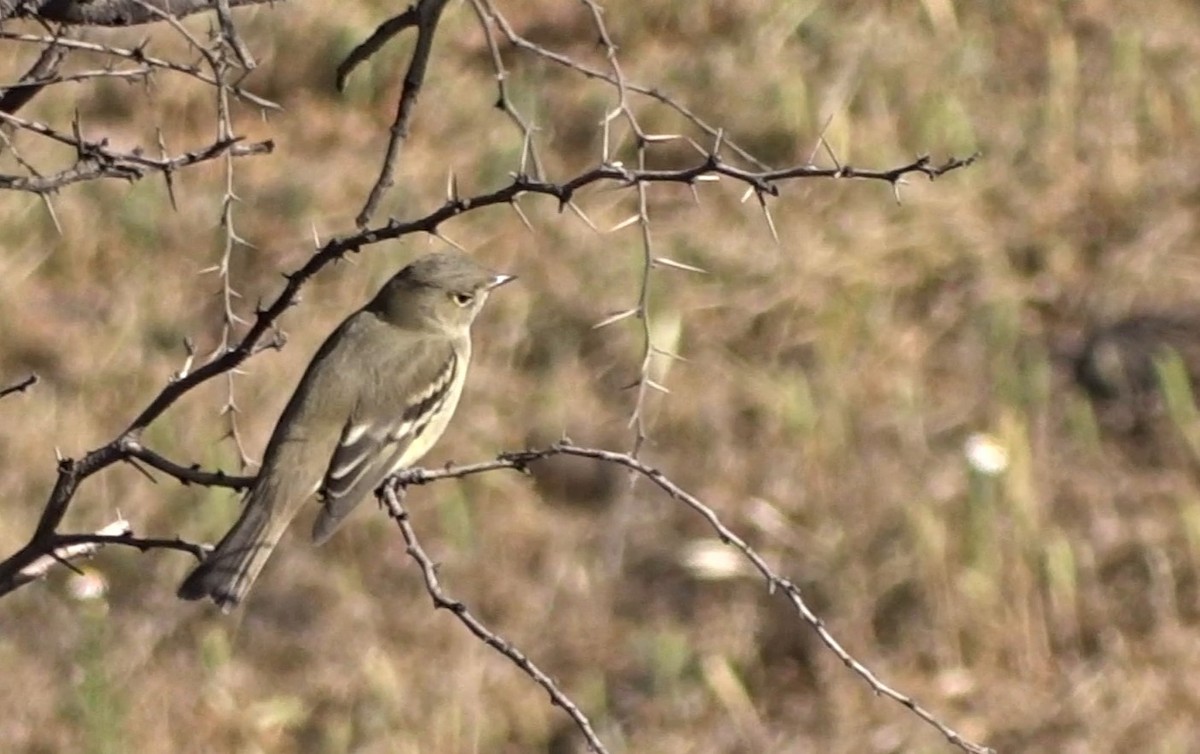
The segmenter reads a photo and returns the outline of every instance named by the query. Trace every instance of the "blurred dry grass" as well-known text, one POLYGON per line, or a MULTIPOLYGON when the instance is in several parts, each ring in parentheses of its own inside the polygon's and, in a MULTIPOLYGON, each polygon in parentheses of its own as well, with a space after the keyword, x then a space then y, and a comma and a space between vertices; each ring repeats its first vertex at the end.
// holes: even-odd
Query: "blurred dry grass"
MULTIPOLYGON (((853 165, 896 165, 923 150, 984 151, 986 162, 935 184, 907 186, 902 207, 878 184, 790 183, 774 206, 780 246, 737 188, 704 186, 699 207, 681 189, 653 186, 651 211, 659 252, 714 271, 706 278, 657 273, 653 308, 689 361, 670 368, 671 396, 653 397, 649 459, 708 502, 800 583, 837 637, 886 679, 1000 752, 1199 752, 1200 493, 1186 463, 1148 462, 1102 432, 1051 357, 1051 340, 1137 307, 1163 310, 1192 305, 1197 284, 1200 10, 1187 1, 977 4, 713 2, 700 7, 610 0, 607 15, 631 79, 660 84, 776 165, 804 160, 827 116, 831 145, 853 165), (1006 449, 1010 466, 999 478, 971 472, 962 453, 966 438, 982 431, 1006 449)), ((364 512, 324 550, 308 547, 303 521, 279 550, 247 606, 231 619, 173 599, 184 556, 107 551, 94 563, 112 587, 105 604, 73 602, 60 575, 6 598, 0 623, 0 732, 9 751, 570 752, 580 747, 564 718, 524 676, 434 610, 385 517, 364 512)), ((541 484, 499 474, 417 490, 409 501, 449 590, 543 665, 589 713, 614 751, 947 751, 931 730, 893 704, 875 698, 752 579, 702 582, 680 564, 703 525, 649 489, 569 467, 541 484)), ((55 199, 61 236, 36 200, 8 193, 0 209, 0 376, 36 370, 45 380, 29 394, 0 401, 0 550, 11 551, 26 537, 52 480, 54 448, 73 456, 110 438, 181 363, 184 335, 210 348, 219 330, 215 280, 196 273, 219 258, 220 171, 214 165, 180 174, 176 212, 158 182, 76 186, 55 199)), ((527 202, 536 234, 503 209, 472 214, 447 226, 448 235, 524 283, 497 296, 477 330, 478 359, 458 420, 429 461, 472 460, 565 432, 579 442, 623 443, 637 356, 633 323, 591 332, 589 325, 633 301, 640 251, 635 229, 601 236, 538 199, 527 202)), ((306 256, 312 232, 345 232, 376 170, 407 42, 356 72, 345 98, 330 92, 335 63, 385 12, 300 2, 238 15, 262 66, 246 83, 288 108, 267 122, 241 111, 239 131, 279 140, 274 156, 238 162, 239 230, 259 248, 237 254, 235 276, 249 306, 306 256)), ((449 11, 389 212, 408 217, 436 204, 452 169, 466 193, 496 185, 514 165, 521 145, 497 111, 485 50, 467 8, 449 11)), ((375 247, 318 278, 286 320, 288 348, 256 358, 235 387, 250 448, 260 449, 299 371, 330 327, 425 241, 375 247)), ((85 485, 71 525, 92 529, 121 512, 146 534, 216 537, 235 515, 233 495, 148 481, 131 468, 114 468, 85 485)), ((206 91, 165 81, 146 92, 122 85, 67 89, 29 111, 46 120, 80 110, 86 124, 151 144, 154 123, 171 123, 177 138, 208 139, 212 105, 206 91)), ((594 162, 608 91, 526 57, 511 56, 516 99, 544 125, 553 175, 594 162)), ((153 447, 175 458, 232 468, 237 459, 217 415, 225 390, 218 380, 173 409, 148 435, 153 447)), ((544 0, 511 12, 531 38, 587 59, 601 60, 581 9, 544 0)), ((600 190, 581 200, 602 227, 630 214, 632 194, 600 190)), ((647 128, 680 130, 666 109, 645 106, 647 128)), ((16 71, 33 50, 9 50, 2 66, 16 71)))

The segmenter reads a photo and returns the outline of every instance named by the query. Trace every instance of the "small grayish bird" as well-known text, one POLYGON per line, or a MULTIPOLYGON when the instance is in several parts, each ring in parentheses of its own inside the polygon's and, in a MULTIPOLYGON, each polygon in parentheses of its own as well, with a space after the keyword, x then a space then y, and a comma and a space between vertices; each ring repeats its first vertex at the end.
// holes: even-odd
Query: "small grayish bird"
POLYGON ((443 251, 417 259, 394 275, 367 305, 341 322, 316 353, 277 423, 267 447, 260 472, 246 496, 240 518, 210 554, 179 587, 178 596, 184 599, 210 598, 227 613, 243 600, 291 520, 309 497, 318 493, 322 506, 311 534, 317 544, 327 541, 350 511, 388 476, 413 465, 436 443, 454 414, 466 377, 471 354, 470 327, 491 292, 514 277, 490 272, 464 253, 443 251))

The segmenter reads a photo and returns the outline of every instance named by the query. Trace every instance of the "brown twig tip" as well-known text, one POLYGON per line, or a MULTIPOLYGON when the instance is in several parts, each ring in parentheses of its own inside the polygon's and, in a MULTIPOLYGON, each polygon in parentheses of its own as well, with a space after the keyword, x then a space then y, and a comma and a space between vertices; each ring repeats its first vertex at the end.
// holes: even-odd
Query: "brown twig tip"
POLYGON ((39 377, 36 373, 32 373, 16 383, 0 389, 0 399, 15 393, 23 393, 40 381, 39 377))
MULTIPOLYGON (((357 227, 365 228, 376 211, 385 194, 393 186, 395 168, 399 158, 402 144, 407 140, 411 119, 426 75, 435 33, 448 0, 420 0, 406 11, 383 25, 359 49, 366 49, 358 55, 364 59, 378 49, 401 29, 414 25, 417 30, 416 44, 405 75, 397 108, 379 174, 356 220, 357 227)), ((353 63, 351 67, 359 62, 354 54, 342 66, 353 63)))

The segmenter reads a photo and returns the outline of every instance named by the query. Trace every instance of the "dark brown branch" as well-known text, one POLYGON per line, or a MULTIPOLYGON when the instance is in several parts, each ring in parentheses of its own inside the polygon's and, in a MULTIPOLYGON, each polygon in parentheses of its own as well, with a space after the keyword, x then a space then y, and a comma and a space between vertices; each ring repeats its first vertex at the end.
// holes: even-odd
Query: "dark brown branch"
MULTIPOLYGON (((356 219, 357 227, 364 228, 369 223, 383 197, 394 183, 394 173, 403 142, 407 139, 411 120, 426 73, 437 25, 448 0, 419 0, 415 7, 417 35, 416 44, 404 80, 395 118, 389 133, 389 138, 379 176, 369 193, 368 199, 356 219)), ((411 8, 398 18, 402 18, 415 10, 411 8)))
MULTIPOLYGON (((161 13, 168 12, 179 18, 202 12, 213 10, 214 3, 210 0, 0 0, 0 21, 12 17, 34 17, 46 21, 85 26, 133 26, 155 22, 161 20, 161 13)), ((275 0, 227 0, 230 7, 269 4, 274 4, 275 0)))
POLYGON ((179 539, 145 538, 134 536, 129 522, 120 519, 94 533, 70 534, 57 534, 49 541, 47 552, 26 566, 11 577, 0 581, 0 598, 23 585, 43 578, 56 565, 70 565, 73 561, 92 557, 104 546, 117 545, 135 548, 143 552, 162 549, 181 551, 191 554, 198 560, 203 560, 209 548, 179 539))
MULTIPOLYGON (((57 564, 69 565, 76 560, 90 558, 102 547, 104 543, 94 542, 63 543, 49 549, 47 553, 35 559, 8 579, 0 582, 0 596, 8 593, 25 584, 41 579, 57 564)), ((100 537, 129 535, 132 531, 129 522, 119 519, 97 531, 93 536, 100 537)))
POLYGON ((14 574, 45 553, 80 483, 91 475, 128 457, 127 442, 138 440, 142 431, 180 398, 199 385, 237 367, 254 354, 271 345, 262 343, 281 315, 294 304, 303 285, 328 264, 366 246, 420 232, 435 233, 442 223, 461 214, 487 206, 509 204, 525 192, 554 196, 562 206, 579 190, 594 183, 607 181, 630 185, 640 182, 672 182, 690 185, 706 175, 725 175, 774 195, 779 190, 769 181, 810 177, 831 177, 873 179, 893 183, 909 173, 916 172, 934 176, 969 165, 975 158, 951 159, 940 166, 932 166, 927 157, 890 170, 861 170, 845 167, 831 169, 803 166, 759 175, 728 166, 712 156, 695 166, 678 170, 630 170, 618 165, 599 165, 563 183, 536 181, 519 175, 510 184, 495 191, 467 198, 453 199, 421 218, 406 222, 390 221, 388 225, 329 240, 299 269, 287 276, 285 287, 268 306, 259 309, 254 320, 241 340, 211 361, 166 385, 131 422, 121 435, 77 461, 66 458, 59 463, 58 477, 33 536, 25 546, 0 564, 0 584, 11 582, 14 574))
POLYGON ((75 165, 56 174, 45 176, 30 176, 0 175, 0 189, 17 190, 41 194, 52 193, 72 183, 99 178, 117 178, 130 181, 139 179, 150 173, 168 173, 202 162, 209 161, 221 156, 241 157, 271 153, 275 147, 271 140, 243 145, 241 137, 226 138, 200 148, 176 156, 156 159, 147 157, 142 149, 125 152, 118 152, 109 148, 106 141, 92 142, 78 137, 79 127, 76 122, 75 134, 66 134, 39 122, 0 112, 0 120, 10 125, 48 138, 76 149, 77 161, 75 165))
POLYGON ((25 391, 39 382, 39 378, 36 373, 32 373, 21 381, 0 389, 0 399, 12 394, 25 391))
POLYGON ((85 545, 118 544, 136 547, 144 550, 158 548, 178 549, 202 556, 203 548, 180 540, 144 539, 131 536, 128 531, 113 532, 106 529, 94 534, 59 535, 56 531, 79 484, 89 476, 119 461, 137 459, 186 483, 242 489, 249 486, 252 479, 180 466, 145 448, 131 436, 126 434, 103 447, 89 453, 78 463, 67 458, 59 462, 59 477, 33 536, 23 548, 0 564, 0 596, 34 580, 55 562, 90 555, 96 547, 66 550, 69 556, 64 558, 58 551, 85 545))
POLYGON ((392 518, 396 521, 406 545, 408 555, 419 565, 427 591, 433 600, 435 608, 448 610, 474 635, 508 659, 530 677, 548 693, 552 704, 564 710, 584 736, 590 749, 599 754, 607 754, 607 749, 597 736, 589 719, 552 679, 520 650, 482 623, 463 603, 448 596, 442 587, 437 572, 437 565, 421 546, 402 503, 404 487, 400 484, 385 484, 380 491, 380 498, 392 518))
POLYGON ((336 88, 340 91, 344 91, 346 81, 350 74, 358 65, 367 60, 382 48, 386 43, 403 30, 417 25, 419 18, 416 5, 409 7, 406 11, 384 22, 377 29, 369 38, 356 47, 338 67, 336 74, 336 88))
POLYGON ((522 451, 502 454, 492 461, 431 471, 414 469, 402 473, 393 478, 395 485, 422 484, 441 479, 461 477, 501 469, 525 470, 532 464, 557 455, 570 455, 618 465, 647 479, 676 501, 685 505, 700 515, 723 543, 736 549, 763 577, 769 594, 779 592, 785 595, 802 619, 817 635, 820 640, 844 664, 863 679, 874 693, 887 697, 909 709, 922 720, 936 729, 951 743, 970 754, 995 754, 990 748, 968 740, 913 699, 881 681, 870 669, 847 651, 806 603, 800 589, 790 580, 778 574, 754 548, 722 522, 715 510, 679 486, 658 469, 629 454, 600 449, 580 447, 564 440, 544 449, 522 451))
POLYGON ((536 178, 544 178, 545 172, 538 152, 533 142, 533 136, 536 129, 532 122, 520 113, 510 97, 507 83, 509 75, 504 63, 492 26, 495 21, 489 4, 485 6, 484 0, 470 0, 487 44, 493 67, 497 86, 497 98, 495 106, 504 112, 520 132, 522 143, 522 155, 518 170, 522 174, 529 174, 536 178))

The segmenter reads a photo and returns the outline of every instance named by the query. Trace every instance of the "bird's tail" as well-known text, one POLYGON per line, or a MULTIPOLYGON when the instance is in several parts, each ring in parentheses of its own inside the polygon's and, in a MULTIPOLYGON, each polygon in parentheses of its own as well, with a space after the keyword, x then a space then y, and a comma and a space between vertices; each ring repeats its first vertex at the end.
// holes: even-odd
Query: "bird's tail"
POLYGON ((264 566, 302 500, 292 499, 288 484, 281 484, 265 468, 247 495, 239 519, 203 562, 195 568, 178 589, 177 596, 190 601, 210 597, 226 614, 241 602, 264 566))

